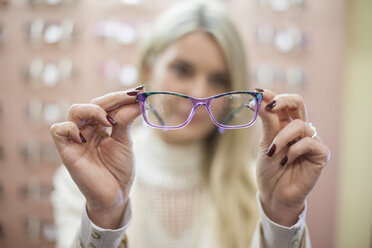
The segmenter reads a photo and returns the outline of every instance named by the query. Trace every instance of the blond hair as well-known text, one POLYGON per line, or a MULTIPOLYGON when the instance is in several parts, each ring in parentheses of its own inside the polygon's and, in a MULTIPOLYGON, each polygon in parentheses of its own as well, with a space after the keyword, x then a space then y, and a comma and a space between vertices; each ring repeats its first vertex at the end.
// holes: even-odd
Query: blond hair
MULTIPOLYGON (((247 247, 250 243, 256 224, 258 215, 255 195, 256 189, 253 172, 251 169, 253 153, 249 156, 250 141, 250 129, 228 131, 222 135, 215 132, 207 139, 207 154, 203 173, 209 194, 214 225, 221 247, 238 248, 247 247)), ((213 37, 222 49, 226 59, 232 88, 231 90, 248 89, 247 68, 244 47, 237 31, 234 25, 227 15, 222 6, 214 2, 198 1, 186 1, 177 4, 164 13, 156 20, 151 33, 144 44, 139 63, 139 73, 140 81, 144 80, 146 69, 152 66, 158 55, 172 43, 188 33, 199 31, 205 32, 213 37)))

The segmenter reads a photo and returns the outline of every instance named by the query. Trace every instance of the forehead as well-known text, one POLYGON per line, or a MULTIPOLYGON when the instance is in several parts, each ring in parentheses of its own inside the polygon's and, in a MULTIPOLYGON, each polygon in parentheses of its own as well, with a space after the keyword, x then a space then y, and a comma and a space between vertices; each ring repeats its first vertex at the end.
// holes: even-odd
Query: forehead
POLYGON ((195 66, 205 69, 212 70, 227 70, 227 65, 223 51, 213 37, 204 32, 194 32, 186 35, 171 44, 164 52, 164 54, 168 59, 173 60, 181 59, 191 63, 195 66))

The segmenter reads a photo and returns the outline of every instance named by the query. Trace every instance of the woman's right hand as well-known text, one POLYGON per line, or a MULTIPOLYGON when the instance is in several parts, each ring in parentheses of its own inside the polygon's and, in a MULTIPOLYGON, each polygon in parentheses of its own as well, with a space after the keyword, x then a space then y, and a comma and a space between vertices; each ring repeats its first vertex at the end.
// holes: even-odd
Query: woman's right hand
POLYGON ((68 121, 54 124, 49 128, 62 160, 72 178, 86 198, 88 215, 95 224, 103 228, 116 229, 128 202, 128 196, 135 174, 133 154, 129 131, 130 124, 140 113, 140 108, 136 101, 136 96, 140 90, 132 90, 128 93, 123 91, 111 93, 94 99, 88 104, 75 104, 71 106, 68 115, 68 121), (112 132, 109 132, 109 127, 112 127, 112 132))

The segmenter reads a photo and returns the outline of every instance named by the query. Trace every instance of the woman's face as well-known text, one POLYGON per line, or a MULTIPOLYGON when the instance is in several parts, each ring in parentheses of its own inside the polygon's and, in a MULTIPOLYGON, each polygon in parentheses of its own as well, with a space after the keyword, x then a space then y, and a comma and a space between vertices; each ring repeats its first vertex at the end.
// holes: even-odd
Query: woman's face
MULTIPOLYGON (((148 90, 157 91, 167 91, 179 93, 199 98, 204 98, 228 91, 231 87, 226 62, 222 50, 213 38, 205 32, 194 32, 184 36, 173 43, 169 46, 160 54, 152 67, 148 69, 147 80, 150 84, 148 90)), ((187 143, 201 140, 210 134, 216 127, 211 120, 204 106, 199 106, 196 111, 192 121, 184 128, 165 132, 159 130, 159 134, 166 142, 175 143, 187 143)), ((184 106, 178 112, 182 115, 188 115, 189 108, 184 106)))

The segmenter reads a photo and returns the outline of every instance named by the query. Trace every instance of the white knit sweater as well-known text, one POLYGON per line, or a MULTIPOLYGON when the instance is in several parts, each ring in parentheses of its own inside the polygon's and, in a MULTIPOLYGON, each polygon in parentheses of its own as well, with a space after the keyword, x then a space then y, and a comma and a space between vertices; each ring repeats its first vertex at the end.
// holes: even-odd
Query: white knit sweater
MULTIPOLYGON (((153 129, 146 127, 138 127, 133 130, 133 147, 136 164, 136 175, 130 195, 130 207, 126 211, 120 228, 116 230, 105 230, 95 225, 89 219, 85 210, 85 200, 65 168, 61 167, 57 172, 54 179, 55 187, 52 199, 54 206, 55 220, 57 231, 57 247, 69 247, 76 236, 80 239, 80 243, 84 246, 92 244, 96 247, 116 247, 125 232, 128 238, 130 248, 202 248, 219 247, 209 219, 208 212, 201 181, 200 171, 202 164, 203 145, 199 143, 182 146, 170 145, 158 138, 153 129), (93 238, 91 232, 99 233, 100 239, 93 238)), ((305 210, 299 217, 298 223, 291 227, 285 227, 275 224, 267 218, 260 205, 260 222, 253 241, 253 247, 271 246, 276 247, 310 247, 309 240, 304 234, 305 220, 305 210)))

